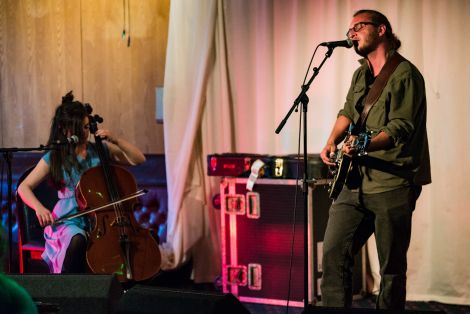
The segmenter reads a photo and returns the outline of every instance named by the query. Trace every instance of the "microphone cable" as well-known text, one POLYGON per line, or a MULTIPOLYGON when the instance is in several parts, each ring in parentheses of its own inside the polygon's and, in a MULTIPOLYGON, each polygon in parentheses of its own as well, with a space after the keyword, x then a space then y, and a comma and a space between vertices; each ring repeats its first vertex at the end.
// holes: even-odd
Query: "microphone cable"
MULTIPOLYGON (((292 220, 291 225, 292 225, 291 236, 291 244, 289 261, 288 278, 288 286, 286 304, 286 314, 290 313, 289 312, 289 306, 291 295, 292 272, 294 261, 294 249, 296 230, 296 222, 298 205, 299 185, 300 161, 301 163, 300 156, 300 144, 301 140, 302 118, 300 114, 299 119, 298 147, 296 157, 296 169, 297 175, 295 181, 295 192, 293 208, 292 220)), ((306 232, 306 230, 303 231, 306 232)))

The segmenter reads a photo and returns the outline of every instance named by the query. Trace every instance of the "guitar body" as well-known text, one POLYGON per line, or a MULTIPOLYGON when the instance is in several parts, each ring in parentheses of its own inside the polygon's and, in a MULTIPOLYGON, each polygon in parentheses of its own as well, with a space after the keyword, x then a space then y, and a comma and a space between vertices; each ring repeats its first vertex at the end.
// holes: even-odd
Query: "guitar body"
POLYGON ((332 199, 336 199, 341 191, 352 167, 352 156, 345 154, 341 154, 338 164, 337 168, 334 173, 334 177, 329 189, 329 197, 332 199))
POLYGON ((330 185, 329 192, 329 197, 332 199, 336 199, 340 193, 348 177, 349 173, 352 168, 353 163, 353 159, 362 156, 367 155, 366 149, 370 141, 371 136, 371 132, 365 132, 354 135, 351 134, 352 126, 350 126, 348 134, 345 141, 358 152, 354 157, 350 155, 344 153, 341 149, 335 158, 336 168, 332 171, 333 175, 333 181, 330 185))

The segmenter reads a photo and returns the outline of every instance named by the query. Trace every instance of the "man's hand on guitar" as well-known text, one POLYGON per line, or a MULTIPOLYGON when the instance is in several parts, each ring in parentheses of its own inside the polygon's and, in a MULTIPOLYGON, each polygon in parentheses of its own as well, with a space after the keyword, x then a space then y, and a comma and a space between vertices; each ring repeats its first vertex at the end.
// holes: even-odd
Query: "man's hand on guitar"
POLYGON ((350 135, 347 140, 344 144, 341 149, 343 153, 348 155, 350 156, 354 156, 358 154, 357 145, 358 144, 357 139, 358 137, 354 135, 350 135))
POLYGON ((331 166, 336 166, 335 159, 336 161, 335 155, 336 157, 336 151, 337 149, 336 144, 334 144, 328 143, 323 149, 320 154, 320 156, 322 160, 326 165, 331 166))

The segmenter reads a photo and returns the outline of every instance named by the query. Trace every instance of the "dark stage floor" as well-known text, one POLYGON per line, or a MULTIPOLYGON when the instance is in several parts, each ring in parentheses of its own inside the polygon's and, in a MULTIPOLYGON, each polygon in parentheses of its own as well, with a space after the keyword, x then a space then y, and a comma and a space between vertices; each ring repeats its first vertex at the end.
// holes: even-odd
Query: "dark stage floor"
MULTIPOLYGON (((406 306, 406 310, 412 313, 418 314, 421 313, 445 313, 450 314, 465 313, 470 314, 470 306, 454 305, 446 304, 435 302, 413 302, 409 301, 406 306)), ((253 314, 287 314, 285 313, 294 314, 299 314, 303 313, 303 308, 291 307, 288 309, 284 306, 275 306, 260 304, 244 303, 245 307, 253 314)), ((353 309, 349 312, 354 313, 361 313, 361 309, 364 309, 363 313, 371 313, 375 307, 375 296, 369 296, 362 299, 353 301, 353 309)), ((317 312, 313 310, 308 313, 347 313, 348 311, 340 311, 323 312, 319 309, 317 312)))
MULTIPOLYGON (((221 289, 212 283, 204 284, 194 284, 188 280, 189 269, 182 268, 179 271, 163 273, 153 282, 148 284, 163 287, 169 287, 175 289, 183 289, 188 290, 216 292, 221 289)), ((470 314, 470 306, 446 304, 435 302, 423 302, 409 301, 406 305, 406 310, 414 314, 425 313, 445 313, 450 314, 465 313, 470 314)), ((246 303, 242 303, 249 312, 253 314, 299 314, 303 313, 303 308, 295 307, 277 306, 264 304, 246 303)), ((367 309, 363 312, 370 313, 375 307, 375 296, 371 295, 366 297, 356 298, 353 302, 353 309, 350 313, 361 313, 361 309, 367 309)), ((311 309, 310 313, 327 313, 317 309, 317 311, 311 309)), ((347 313, 347 311, 339 312, 328 312, 331 313, 347 313)))

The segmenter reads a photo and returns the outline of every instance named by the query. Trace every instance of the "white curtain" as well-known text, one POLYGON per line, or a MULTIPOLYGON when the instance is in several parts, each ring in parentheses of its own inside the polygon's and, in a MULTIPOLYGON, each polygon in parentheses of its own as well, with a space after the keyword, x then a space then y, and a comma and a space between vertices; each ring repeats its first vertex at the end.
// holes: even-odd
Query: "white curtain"
MULTIPOLYGON (((402 42, 401 53, 420 69, 425 78, 428 103, 428 132, 430 143, 433 183, 425 187, 415 209, 412 242, 409 252, 408 300, 433 300, 450 303, 470 304, 470 252, 470 230, 467 226, 470 214, 466 207, 470 202, 469 155, 467 151, 466 119, 470 114, 466 91, 470 84, 468 76, 470 66, 465 57, 470 49, 467 32, 470 1, 447 0, 371 0, 367 1, 339 0, 282 1, 262 0, 204 0, 196 1, 172 0, 165 75, 164 118, 165 146, 169 195, 168 242, 162 245, 167 257, 165 268, 175 268, 192 255, 195 281, 211 281, 220 271, 218 213, 211 207, 211 198, 217 191, 218 181, 206 175, 206 154, 229 152, 271 154, 291 154, 297 151, 298 113, 294 114, 278 136, 273 132, 298 95, 311 54, 319 42, 344 39, 353 13, 362 8, 377 9, 387 16, 402 42)), ((359 58, 352 49, 337 48, 324 65, 308 93, 310 100, 308 111, 308 151, 317 154, 322 148, 344 99, 359 58)), ((312 64, 318 66, 326 51, 320 48, 312 64)))

